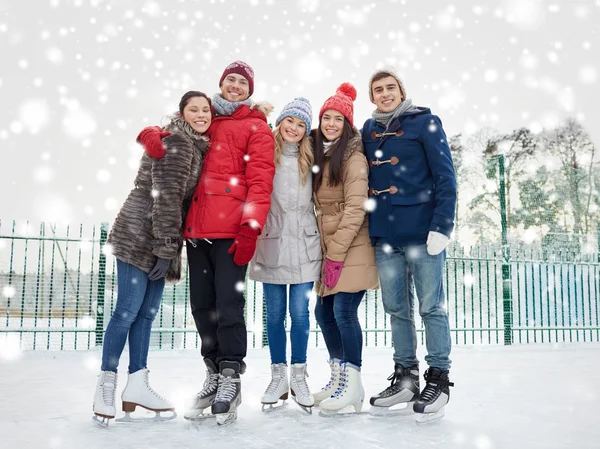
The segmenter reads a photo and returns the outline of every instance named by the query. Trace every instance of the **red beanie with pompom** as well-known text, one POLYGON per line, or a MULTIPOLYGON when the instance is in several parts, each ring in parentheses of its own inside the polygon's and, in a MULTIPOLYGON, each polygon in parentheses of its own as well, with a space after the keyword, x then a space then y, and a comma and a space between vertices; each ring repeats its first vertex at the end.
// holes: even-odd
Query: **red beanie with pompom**
POLYGON ((355 88, 352 84, 346 82, 340 85, 336 91, 336 94, 327 99, 320 110, 319 115, 319 120, 326 110, 335 110, 341 113, 348 121, 351 126, 353 126, 353 102, 357 96, 357 92, 355 88))

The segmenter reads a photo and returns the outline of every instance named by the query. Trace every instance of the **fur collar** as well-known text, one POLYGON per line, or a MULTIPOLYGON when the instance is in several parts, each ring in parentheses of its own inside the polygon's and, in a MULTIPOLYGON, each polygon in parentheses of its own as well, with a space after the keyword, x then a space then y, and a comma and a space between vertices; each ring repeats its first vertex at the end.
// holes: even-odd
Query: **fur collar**
POLYGON ((255 109, 262 113, 267 117, 271 114, 274 109, 274 106, 270 103, 266 101, 258 101, 252 105, 251 109, 255 109))
POLYGON ((359 152, 364 154, 364 148, 362 142, 362 137, 360 133, 356 127, 353 127, 354 136, 350 139, 347 146, 345 150, 344 159, 345 161, 349 159, 355 152, 359 152))

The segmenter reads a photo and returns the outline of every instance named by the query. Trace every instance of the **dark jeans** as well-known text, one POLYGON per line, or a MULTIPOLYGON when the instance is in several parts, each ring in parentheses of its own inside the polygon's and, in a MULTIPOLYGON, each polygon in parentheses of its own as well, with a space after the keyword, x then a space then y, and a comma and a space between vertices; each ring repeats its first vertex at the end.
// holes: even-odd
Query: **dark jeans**
POLYGON ((315 308, 315 315, 322 332, 330 357, 339 359, 361 368, 362 360, 362 332, 357 313, 360 303, 365 293, 364 290, 356 293, 339 292, 333 295, 317 298, 317 304, 315 308))
POLYGON ((239 362, 244 367, 243 360, 247 352, 247 334, 244 315, 245 298, 244 293, 247 265, 239 266, 234 263, 233 256, 227 253, 234 239, 215 239, 210 243, 203 239, 194 239, 195 248, 190 242, 186 243, 189 271, 190 297, 191 310, 201 341, 201 353, 203 357, 211 360, 217 367, 220 362, 226 360, 239 362))
POLYGON ((134 373, 147 367, 147 361, 152 324, 160 306, 165 282, 164 278, 154 281, 148 280, 148 274, 137 267, 117 259, 117 303, 104 335, 101 371, 116 371, 127 339, 129 343, 129 373, 134 373))

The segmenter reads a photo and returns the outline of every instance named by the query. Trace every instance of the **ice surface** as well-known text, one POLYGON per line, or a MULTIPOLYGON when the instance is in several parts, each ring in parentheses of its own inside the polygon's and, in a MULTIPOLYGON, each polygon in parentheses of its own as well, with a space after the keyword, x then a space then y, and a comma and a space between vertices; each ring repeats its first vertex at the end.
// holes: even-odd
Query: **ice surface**
MULTIPOLYGON (((569 345, 527 345, 508 347, 457 347, 453 349, 451 378, 455 383, 444 420, 427 426, 417 426, 411 417, 373 417, 367 414, 343 419, 323 419, 316 413, 309 416, 290 401, 282 409, 269 413, 261 413, 260 397, 269 382, 269 359, 267 350, 251 350, 247 359, 248 369, 242 379, 243 399, 237 423, 220 429, 212 419, 198 424, 186 421, 180 416, 176 420, 155 424, 110 424, 109 428, 100 428, 92 422, 92 402, 100 356, 98 351, 64 352, 40 351, 23 353, 16 359, 0 359, 2 382, 0 386, 0 448, 5 449, 48 448, 146 448, 150 449, 219 448, 366 448, 473 448, 482 449, 505 448, 549 449, 562 448, 597 448, 600 440, 597 409, 600 398, 597 387, 600 380, 600 344, 573 344, 569 345)), ((204 366, 197 351, 169 352, 151 352, 149 357, 150 379, 154 388, 174 401, 181 413, 185 396, 196 393, 204 379, 204 366)), ((392 370, 391 350, 386 348, 365 348, 362 375, 367 397, 383 389, 389 383, 385 380, 392 370)), ((309 384, 314 392, 327 382, 326 350, 310 348, 308 358, 309 384)), ((118 395, 126 383, 127 353, 121 359, 118 395)))

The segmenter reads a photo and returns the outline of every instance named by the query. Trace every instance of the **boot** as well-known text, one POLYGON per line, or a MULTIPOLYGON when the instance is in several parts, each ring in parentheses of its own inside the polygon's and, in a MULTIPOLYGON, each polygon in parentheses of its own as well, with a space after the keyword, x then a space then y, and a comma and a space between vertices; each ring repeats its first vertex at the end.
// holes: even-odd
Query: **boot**
POLYGON ((353 406, 356 413, 361 411, 364 400, 364 390, 361 379, 361 374, 359 370, 353 366, 349 366, 344 362, 340 362, 339 381, 338 388, 330 398, 321 402, 320 407, 321 411, 325 414, 334 414, 338 412, 342 409, 348 406, 353 406))
POLYGON ((454 386, 449 380, 449 370, 444 371, 438 368, 429 368, 424 375, 425 380, 427 383, 421 394, 419 399, 415 402, 413 407, 415 413, 424 414, 436 413, 442 409, 449 401, 450 393, 449 387, 454 386))
POLYGON ((310 408, 315 404, 315 400, 309 389, 306 379, 308 375, 306 362, 301 364, 291 364, 290 383, 292 395, 300 406, 310 408))
POLYGON ((386 414, 391 413, 390 407, 403 403, 406 407, 392 411, 396 413, 406 410, 407 413, 413 413, 413 403, 419 396, 420 391, 419 382, 419 372, 417 366, 406 368, 399 364, 395 364, 394 371, 388 378, 392 383, 388 387, 378 394, 370 398, 371 409, 369 413, 376 414, 386 414))
POLYGON ((107 426, 109 419, 114 418, 116 414, 115 400, 117 384, 117 373, 110 371, 101 371, 98 377, 97 386, 95 392, 93 405, 94 419, 102 425, 107 426), (98 417, 102 417, 101 421, 98 417))
POLYGON ((285 363, 271 364, 271 381, 262 397, 261 401, 263 405, 263 412, 271 409, 273 404, 277 404, 281 400, 287 400, 288 396, 289 386, 287 376, 287 366, 285 363), (271 406, 265 409, 265 405, 271 406))
POLYGON ((184 413, 184 418, 191 420, 199 419, 210 416, 209 414, 204 415, 203 411, 211 406, 216 395, 218 384, 219 374, 214 363, 209 359, 204 359, 206 367, 206 376, 202 390, 195 395, 186 402, 186 409, 184 413))
POLYGON ((215 416, 219 425, 227 424, 237 419, 237 409, 242 400, 241 395, 240 362, 231 361, 221 361, 219 365, 220 373, 217 392, 212 405, 211 410, 215 416))
POLYGON ((340 360, 333 358, 328 360, 330 367, 331 373, 330 378, 327 384, 320 391, 316 392, 313 396, 315 405, 318 405, 322 401, 329 398, 338 388, 340 365, 340 360))
POLYGON ((149 373, 149 369, 141 369, 132 374, 128 374, 128 379, 126 387, 122 394, 122 408, 124 412, 133 412, 139 406, 155 412, 170 411, 175 411, 174 406, 167 400, 154 391, 150 385, 148 377, 149 373))

